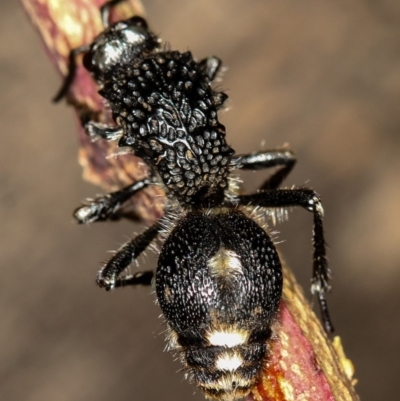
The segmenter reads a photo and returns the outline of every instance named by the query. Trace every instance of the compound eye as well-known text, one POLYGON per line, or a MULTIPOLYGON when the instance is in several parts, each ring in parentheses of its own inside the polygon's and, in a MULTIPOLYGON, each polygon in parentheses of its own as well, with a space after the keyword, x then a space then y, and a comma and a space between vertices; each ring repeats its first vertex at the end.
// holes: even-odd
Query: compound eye
POLYGON ((83 59, 83 65, 88 71, 92 71, 93 67, 92 58, 92 53, 93 52, 89 51, 88 52, 84 54, 83 59))
POLYGON ((138 16, 135 16, 131 18, 126 22, 128 22, 130 26, 131 25, 139 26, 144 28, 147 29, 148 27, 147 21, 143 18, 138 16))

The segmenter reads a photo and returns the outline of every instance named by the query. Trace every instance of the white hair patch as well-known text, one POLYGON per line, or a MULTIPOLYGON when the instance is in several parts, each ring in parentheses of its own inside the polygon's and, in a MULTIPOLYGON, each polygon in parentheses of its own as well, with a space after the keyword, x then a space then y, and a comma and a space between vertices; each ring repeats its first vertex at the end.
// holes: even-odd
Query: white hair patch
POLYGON ((235 331, 214 331, 208 334, 207 338, 210 344, 214 346, 222 346, 230 348, 240 345, 244 344, 248 341, 249 333, 246 331, 242 331, 239 330, 235 331))
POLYGON ((241 262, 238 255, 234 251, 225 249, 226 248, 220 248, 218 252, 211 258, 209 259, 208 264, 212 276, 230 277, 234 277, 238 274, 243 274, 243 268, 241 262))
POLYGON ((223 354, 217 358, 215 367, 220 370, 227 371, 234 371, 238 369, 243 363, 243 359, 242 358, 239 354, 236 353, 232 354, 223 354))

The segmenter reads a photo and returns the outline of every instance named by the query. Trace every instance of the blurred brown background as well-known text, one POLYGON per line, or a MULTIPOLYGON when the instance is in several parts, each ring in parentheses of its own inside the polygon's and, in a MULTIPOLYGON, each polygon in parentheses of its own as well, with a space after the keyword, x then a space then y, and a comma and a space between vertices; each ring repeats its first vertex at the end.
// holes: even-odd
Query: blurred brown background
MULTIPOLYGON (((355 363, 358 391, 363 401, 399 399, 398 385, 400 346, 400 234, 399 225, 400 178, 400 2, 396 0, 286 0, 272 1, 147 0, 145 4, 151 25, 175 49, 190 49, 199 58, 217 54, 228 68, 220 85, 230 96, 229 111, 222 115, 231 144, 239 152, 248 152, 259 148, 263 139, 270 148, 288 142, 298 155, 298 165, 286 185, 311 185, 322 195, 326 216, 326 235, 330 246, 329 257, 334 274, 333 291, 329 298, 331 313, 348 355, 355 363)), ((37 36, 23 14, 17 1, 2 0, 0 18, 0 112, 2 136, 0 151, 1 276, 0 305, 0 399, 6 401, 58 401, 203 400, 177 371, 181 367, 164 352, 163 329, 153 294, 144 288, 107 293, 94 286, 95 275, 108 250, 115 249, 141 227, 126 222, 79 227, 72 222, 71 212, 85 196, 92 196, 100 190, 82 181, 77 159, 76 129, 71 110, 64 105, 54 106, 49 102, 60 84, 60 78, 49 64, 37 36)), ((311 271, 311 215, 301 210, 290 212, 290 221, 278 227, 283 253, 301 282, 308 288, 311 271)), ((254 188, 264 175, 249 173, 245 175, 247 189, 254 188)), ((155 265, 156 255, 148 253, 145 263, 155 265)))

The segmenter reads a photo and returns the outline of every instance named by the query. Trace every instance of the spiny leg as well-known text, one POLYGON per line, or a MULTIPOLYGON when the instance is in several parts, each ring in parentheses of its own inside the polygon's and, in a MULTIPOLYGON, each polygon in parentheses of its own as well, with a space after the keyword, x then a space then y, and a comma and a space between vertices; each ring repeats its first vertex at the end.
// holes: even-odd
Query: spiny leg
POLYGON ((89 45, 84 45, 72 50, 71 50, 69 55, 68 62, 68 72, 64 79, 64 81, 60 89, 57 93, 53 99, 54 103, 58 102, 67 95, 69 89, 75 77, 76 69, 77 65, 76 63, 76 59, 79 54, 85 53, 89 51, 90 47, 89 45))
POLYGON ((284 166, 277 171, 262 184, 259 190, 270 190, 278 188, 293 168, 296 162, 295 154, 289 150, 268 150, 264 151, 256 152, 249 154, 233 156, 232 163, 238 166, 237 168, 244 170, 260 170, 278 166, 284 166))
POLYGON ((119 139, 123 136, 124 131, 122 127, 114 126, 108 126, 108 125, 92 121, 89 121, 83 124, 87 135, 94 140, 99 138, 111 141, 119 139))
POLYGON ((249 205, 269 208, 282 207, 299 206, 313 213, 314 220, 313 225, 313 245, 314 249, 313 258, 313 270, 311 290, 313 294, 317 294, 323 322, 327 332, 333 332, 334 330, 328 311, 325 295, 329 290, 330 271, 327 264, 325 244, 322 219, 323 215, 323 210, 319 196, 315 191, 305 188, 295 188, 293 189, 281 189, 264 191, 254 194, 238 196, 237 199, 239 205, 249 205))
MULTIPOLYGON (((81 122, 85 130, 85 132, 92 140, 103 139, 109 141, 118 141, 118 147, 128 147, 130 152, 130 153, 134 154, 135 149, 130 141, 130 137, 124 135, 125 132, 123 127, 117 126, 109 126, 109 125, 89 120, 94 116, 90 116, 86 113, 81 120, 81 122)), ((153 177, 155 176, 154 171, 154 167, 145 160, 143 160, 147 165, 149 169, 149 175, 153 177)))
POLYGON ((102 221, 116 219, 122 216, 117 214, 124 203, 137 193, 152 183, 150 179, 143 179, 132 184, 118 191, 101 196, 81 206, 74 211, 73 215, 78 222, 78 223, 83 224, 91 223, 97 221, 102 221))
POLYGON ((154 276, 154 271, 149 270, 151 271, 148 271, 138 272, 132 275, 129 275, 122 278, 117 279, 115 283, 115 288, 130 286, 142 285, 146 286, 150 286, 152 282, 152 280, 154 276))
MULTIPOLYGON (((119 278, 120 274, 145 250, 156 237, 160 229, 159 224, 155 222, 155 224, 133 239, 124 245, 110 258, 99 272, 97 276, 97 284, 101 287, 110 290, 117 286, 123 286, 124 280, 119 278)), ((128 276, 128 283, 130 279, 128 276)))

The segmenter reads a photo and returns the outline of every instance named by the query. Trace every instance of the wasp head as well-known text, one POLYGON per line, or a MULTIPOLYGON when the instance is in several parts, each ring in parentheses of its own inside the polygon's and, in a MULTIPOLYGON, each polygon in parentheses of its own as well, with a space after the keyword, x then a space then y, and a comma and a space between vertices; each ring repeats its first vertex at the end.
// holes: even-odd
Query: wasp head
POLYGON ((142 57, 160 46, 160 41, 148 28, 147 22, 141 17, 136 16, 127 20, 118 22, 97 36, 91 45, 89 50, 84 56, 83 63, 86 69, 94 74, 96 80, 101 82, 115 67, 128 64, 138 57, 142 57))

